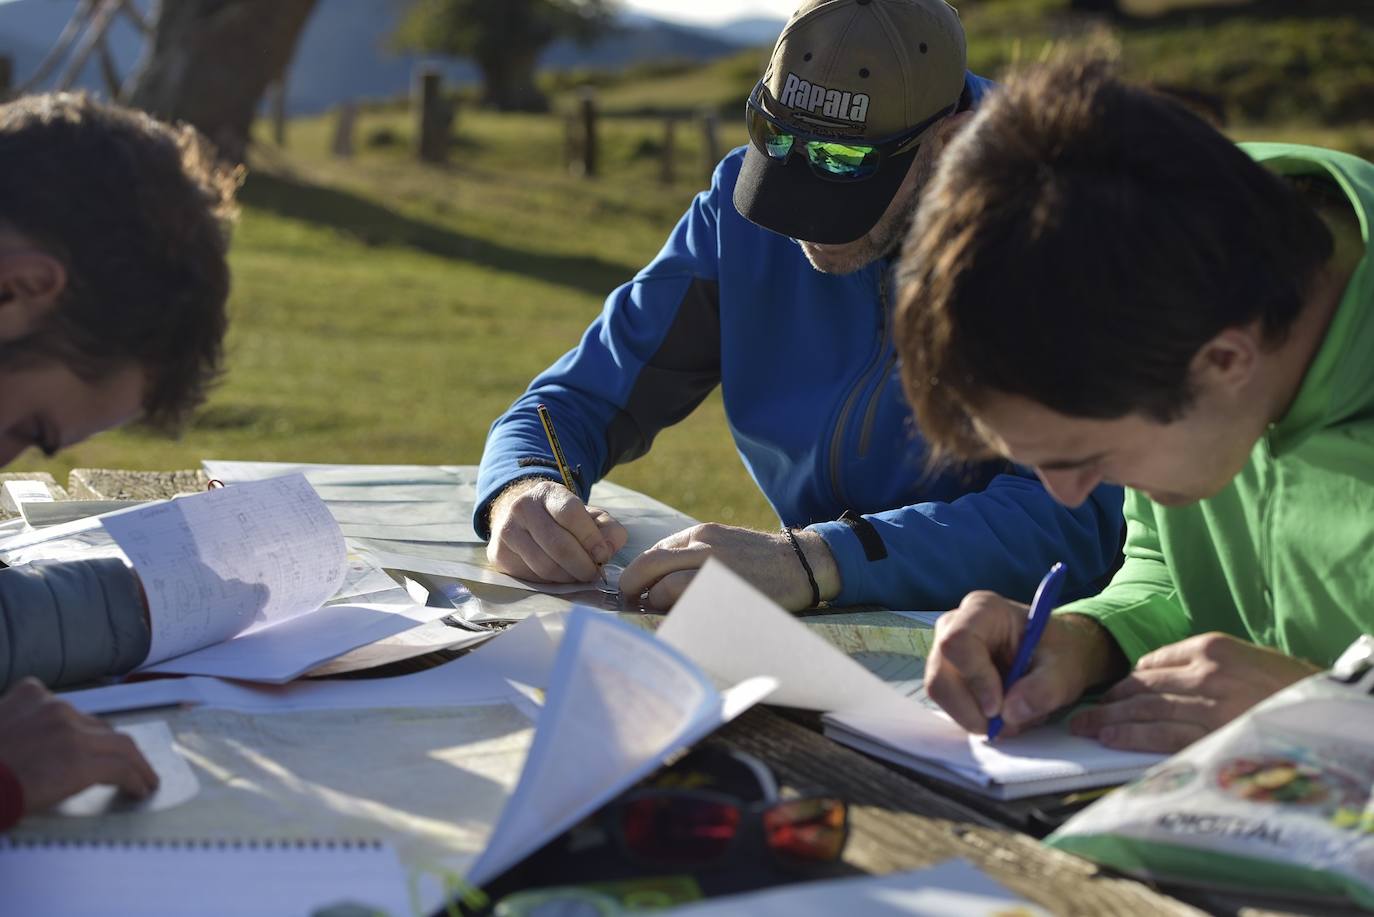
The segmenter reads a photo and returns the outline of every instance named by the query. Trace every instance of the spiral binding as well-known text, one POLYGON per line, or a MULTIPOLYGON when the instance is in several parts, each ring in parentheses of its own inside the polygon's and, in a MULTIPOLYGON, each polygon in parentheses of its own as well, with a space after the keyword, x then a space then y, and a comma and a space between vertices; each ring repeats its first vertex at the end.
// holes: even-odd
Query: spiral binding
POLYGON ((210 852, 259 851, 369 851, 383 849, 384 841, 372 838, 346 838, 340 839, 314 838, 271 839, 217 838, 55 838, 13 836, 0 838, 0 853, 9 850, 111 849, 149 851, 199 851, 210 852))

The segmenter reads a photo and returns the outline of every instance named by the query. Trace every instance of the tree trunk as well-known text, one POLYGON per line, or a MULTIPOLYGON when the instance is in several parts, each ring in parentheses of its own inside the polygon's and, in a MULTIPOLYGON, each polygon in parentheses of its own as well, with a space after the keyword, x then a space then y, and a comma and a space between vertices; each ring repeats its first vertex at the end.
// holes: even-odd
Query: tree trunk
POLYGON ((127 102, 167 120, 187 121, 202 131, 216 146, 225 160, 243 161, 256 108, 268 85, 285 74, 301 32, 317 0, 157 0, 152 42, 132 79, 127 102))
POLYGON ((483 103, 502 111, 548 112, 550 103, 535 83, 535 70, 541 48, 522 51, 506 48, 500 56, 478 60, 484 82, 483 103))

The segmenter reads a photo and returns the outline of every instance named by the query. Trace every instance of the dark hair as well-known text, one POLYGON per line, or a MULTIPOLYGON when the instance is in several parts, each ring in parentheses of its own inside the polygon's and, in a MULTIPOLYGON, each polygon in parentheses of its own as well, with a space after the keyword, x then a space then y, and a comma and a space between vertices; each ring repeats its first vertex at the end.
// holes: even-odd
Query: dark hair
POLYGON ((1164 423, 1178 418, 1192 400, 1188 366, 1201 347, 1223 329, 1259 322, 1270 346, 1280 343, 1301 310, 1309 285, 1333 251, 1331 235, 1315 211, 1291 188, 1181 104, 1157 93, 1122 83, 1104 63, 1080 61, 1047 65, 1020 75, 998 89, 948 150, 925 193, 901 257, 896 331, 905 388, 935 459, 984 457, 989 449, 973 427, 969 411, 991 392, 1020 395, 1070 417, 1117 418, 1136 411, 1164 423))
POLYGON ((53 357, 90 382, 132 365, 142 368, 148 379, 143 422, 162 428, 175 428, 200 401, 220 371, 230 277, 225 257, 239 173, 221 168, 208 144, 190 127, 165 125, 142 113, 97 102, 84 95, 64 93, 25 97, 0 106, 0 221, 62 261, 67 274, 67 288, 43 325, 30 336, 0 348, 0 359, 9 364, 53 357))

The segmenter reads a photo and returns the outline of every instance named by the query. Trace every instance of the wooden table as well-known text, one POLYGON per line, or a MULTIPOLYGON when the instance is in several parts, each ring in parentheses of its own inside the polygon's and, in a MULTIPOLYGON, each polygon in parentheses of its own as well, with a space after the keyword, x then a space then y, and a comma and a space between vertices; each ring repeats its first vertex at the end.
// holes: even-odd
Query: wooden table
MULTIPOLYGON (((1108 874, 1091 863, 1053 849, 921 781, 828 740, 815 731, 766 708, 755 708, 721 731, 720 741, 766 760, 785 786, 809 792, 825 791, 850 802, 852 835, 843 860, 851 872, 877 874, 920 868, 957 856, 971 861, 1010 888, 1054 913, 1103 917, 1110 915, 1179 915, 1206 912, 1260 917, 1284 914, 1334 914, 1330 908, 1262 909, 1233 896, 1178 890, 1173 898, 1134 880, 1108 874)), ((154 472, 78 469, 72 472, 65 492, 73 499, 153 499, 204 489, 205 475, 195 471, 154 472)), ((896 616, 884 613, 848 617, 843 633, 836 627, 834 640, 864 640, 865 625, 890 628, 896 616)), ((823 615, 808 618, 813 626, 839 625, 841 616, 823 615)), ((919 652, 922 638, 914 632, 908 637, 919 652)), ((7 477, 47 477, 35 475, 3 475, 7 477)))

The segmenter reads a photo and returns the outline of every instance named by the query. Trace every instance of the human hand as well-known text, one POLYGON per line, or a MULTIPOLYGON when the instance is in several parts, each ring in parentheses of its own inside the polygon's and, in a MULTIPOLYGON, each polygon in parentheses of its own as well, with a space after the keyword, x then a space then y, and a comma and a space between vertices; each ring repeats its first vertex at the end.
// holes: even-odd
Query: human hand
POLYGON ((491 535, 487 548, 488 559, 497 568, 511 575, 533 581, 557 583, 592 582, 598 577, 598 565, 605 563, 627 543, 629 533, 606 511, 587 506, 573 493, 560 483, 545 479, 526 479, 515 483, 494 500, 491 509, 491 535))
POLYGON ((1093 737, 1106 746, 1124 750, 1169 753, 1177 751, 1227 723, 1278 690, 1321 670, 1305 661, 1219 633, 1207 633, 1170 644, 1140 658, 1134 670, 1103 697, 1102 704, 1079 713, 1070 722, 1075 734, 1093 737))
POLYGON ((0 699, 0 762, 10 768, 23 790, 25 812, 43 810, 94 784, 114 785, 130 796, 143 799, 158 787, 158 777, 130 738, 97 719, 79 712, 55 696, 33 678, 21 680, 0 699))
POLYGON ((925 667, 925 691, 960 725, 973 734, 986 734, 990 717, 1001 714, 1004 725, 1002 735, 1013 735, 1077 699, 1089 687, 1124 669, 1124 660, 1109 633, 1092 619, 1074 614, 1051 616, 1026 672, 1003 696, 1004 673, 1011 668, 1027 624, 1028 607, 987 591, 967 594, 959 608, 938 618, 935 640, 925 667))
MULTIPOLYGON (((784 608, 795 611, 809 607, 812 595, 810 584, 793 548, 784 534, 758 531, 715 523, 707 523, 694 526, 663 539, 631 562, 620 577, 621 591, 625 596, 636 598, 648 592, 647 604, 653 608, 668 609, 677 601, 699 568, 711 557, 717 557, 784 608)), ((840 587, 838 569, 829 548, 818 534, 801 529, 795 535, 812 568, 823 600, 838 594, 840 587)))

